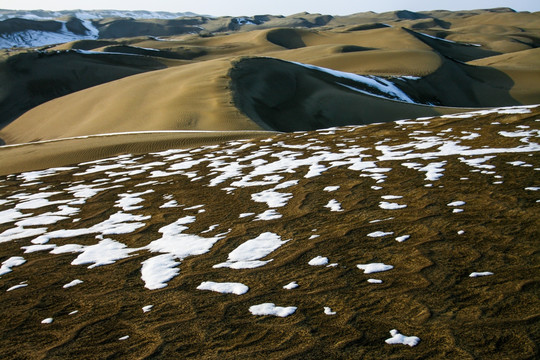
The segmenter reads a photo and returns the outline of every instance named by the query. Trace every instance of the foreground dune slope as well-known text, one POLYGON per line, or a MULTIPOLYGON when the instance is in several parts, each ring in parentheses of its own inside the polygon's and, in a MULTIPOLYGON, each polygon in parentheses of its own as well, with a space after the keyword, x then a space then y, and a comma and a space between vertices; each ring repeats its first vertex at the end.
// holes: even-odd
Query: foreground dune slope
POLYGON ((488 110, 430 118, 275 135, 269 137, 139 155, 126 154, 65 167, 0 176, 0 317, 0 345, 4 358, 102 358, 285 359, 327 358, 338 359, 489 359, 498 358, 531 359, 539 357, 539 266, 537 254, 540 223, 538 210, 539 128, 540 106, 488 110))

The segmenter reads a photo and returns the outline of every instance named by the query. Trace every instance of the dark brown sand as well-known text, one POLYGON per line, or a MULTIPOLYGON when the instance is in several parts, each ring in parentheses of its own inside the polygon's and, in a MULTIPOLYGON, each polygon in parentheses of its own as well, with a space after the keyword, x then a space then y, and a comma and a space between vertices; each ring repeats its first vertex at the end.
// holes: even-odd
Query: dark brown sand
MULTIPOLYGON (((261 213, 269 208, 263 203, 254 203, 250 196, 262 187, 237 188, 231 195, 220 189, 239 179, 229 179, 215 187, 207 186, 217 171, 203 163, 186 170, 201 176, 198 180, 182 175, 148 178, 153 171, 165 171, 176 162, 223 156, 227 164, 267 146, 267 152, 258 159, 275 162, 272 153, 290 151, 314 155, 318 150, 296 146, 322 146, 331 153, 363 146, 367 162, 381 155, 381 145, 393 146, 433 136, 455 141, 472 133, 480 134, 458 144, 478 149, 525 147, 521 137, 500 136, 500 132, 538 131, 538 109, 528 114, 497 115, 444 119, 398 125, 391 123, 337 131, 282 134, 267 140, 255 140, 186 152, 172 160, 156 155, 123 158, 134 162, 122 168, 76 176, 87 169, 115 164, 119 159, 83 165, 35 180, 25 181, 14 175, 1 178, 2 200, 12 200, 0 206, 2 212, 22 202, 12 196, 58 190, 49 201, 70 200, 65 189, 74 185, 97 184, 104 189, 77 207, 80 213, 47 227, 48 231, 87 228, 122 210, 116 206, 120 193, 154 191, 143 195, 142 208, 127 212, 150 217, 139 230, 124 235, 105 235, 134 249, 162 237, 157 230, 189 214, 197 218, 184 233, 207 237, 229 232, 206 253, 181 260, 180 273, 163 289, 147 290, 141 280, 141 262, 157 254, 142 250, 112 264, 89 269, 84 265, 70 265, 77 253, 51 254, 46 251, 24 254, 20 247, 30 245, 33 236, 0 243, 0 260, 22 255, 28 262, 0 277, 1 300, 0 345, 4 357, 11 359, 109 358, 278 359, 532 359, 538 357, 540 303, 538 249, 539 228, 537 192, 525 188, 538 186, 539 156, 534 152, 500 153, 477 164, 488 168, 476 168, 461 161, 481 157, 453 155, 410 160, 423 165, 443 161, 445 170, 440 180, 426 181, 426 173, 400 165, 406 160, 378 161, 377 167, 391 169, 382 183, 345 166, 330 167, 320 176, 306 178, 310 166, 301 166, 291 173, 280 173, 281 181, 298 180, 298 185, 278 191, 294 194, 285 207, 274 208, 284 217, 276 220, 253 222, 253 216, 239 218, 239 213, 261 213), (228 252, 267 230, 291 240, 264 259, 275 259, 261 268, 238 270, 211 267, 226 260, 228 252), (251 288, 244 296, 195 290, 202 281, 240 281, 251 288), (249 306, 266 302, 299 308, 286 318, 250 315, 249 306), (386 344, 391 329, 422 339, 416 347, 386 344), (355 265, 379 261, 394 266, 394 270, 366 275, 355 265), (381 195, 403 196, 391 201, 408 207, 390 211, 380 208, 381 195), (327 256, 337 267, 309 266, 308 261, 318 255, 327 256), (324 207, 332 198, 340 202, 343 212, 333 212, 324 207), (152 170, 126 175, 133 165, 146 165, 152 170), (462 199, 464 212, 455 214, 449 203, 462 199), (177 208, 159 208, 171 198, 184 206, 177 208), (491 276, 470 278, 470 272, 491 271, 491 276), (63 285, 77 278, 84 283, 64 290, 63 285), (374 231, 393 232, 390 236, 368 237, 374 231), (281 288, 293 280, 300 286, 289 291, 281 288), (324 315, 323 306, 330 306, 336 315, 324 315), (408 234, 410 238, 400 244, 393 238, 408 234), (323 188, 337 185, 341 188, 329 194, 323 188), (204 203, 204 212, 187 208, 204 203), (383 284, 369 284, 368 278, 382 279, 383 284), (4 292, 23 281, 28 286, 4 292), (141 310, 145 305, 154 305, 148 314, 141 310), (52 324, 41 324, 42 319, 53 317, 52 324), (215 223, 220 225, 210 232, 202 233, 215 223), (136 187, 153 179, 160 182, 136 187)), ((53 240, 49 243, 95 245, 98 241, 93 234, 53 240)), ((36 215, 57 210, 57 204, 35 209, 20 209, 23 213, 36 215)), ((10 222, 0 225, 0 233, 15 226, 10 222)), ((437 152, 435 147, 415 152, 437 152)), ((251 180, 264 180, 262 175, 251 180)))

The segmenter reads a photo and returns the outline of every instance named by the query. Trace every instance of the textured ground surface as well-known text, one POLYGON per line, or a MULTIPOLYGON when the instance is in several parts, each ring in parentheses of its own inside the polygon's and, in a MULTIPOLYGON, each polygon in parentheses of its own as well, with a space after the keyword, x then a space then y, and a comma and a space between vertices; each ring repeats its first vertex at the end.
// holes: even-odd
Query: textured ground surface
POLYGON ((405 359, 431 358, 448 359, 538 358, 540 341, 538 248, 539 228, 539 108, 513 108, 456 116, 278 135, 267 138, 230 142, 225 144, 139 155, 125 155, 68 167, 4 176, 0 179, 0 317, 0 347, 4 356, 11 359, 68 358, 192 358, 405 359), (248 287, 248 292, 224 293, 196 289, 206 281, 239 283, 248 287), (285 308, 285 317, 252 314, 252 306, 269 303, 285 308), (415 347, 386 343, 392 330, 421 339, 415 347), (362 268, 369 264, 391 265, 385 271, 366 274, 362 268), (297 288, 282 288, 295 281, 297 288))

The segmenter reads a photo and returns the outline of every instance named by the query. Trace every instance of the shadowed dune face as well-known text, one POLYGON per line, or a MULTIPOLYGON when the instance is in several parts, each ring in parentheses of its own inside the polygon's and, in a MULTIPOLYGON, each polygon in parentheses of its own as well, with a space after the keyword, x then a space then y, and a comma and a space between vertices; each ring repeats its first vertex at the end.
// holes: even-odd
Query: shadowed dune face
POLYGON ((283 47, 287 49, 293 49, 305 47, 306 45, 302 39, 302 37, 297 30, 291 29, 276 29, 268 32, 267 34, 267 38, 270 42, 283 47))
POLYGON ((73 52, 57 53, 22 53, 11 57, 0 63, 0 78, 4 81, 0 81, 0 128, 8 124, 28 110, 47 101, 93 86, 143 72, 166 68, 165 64, 152 57, 139 57, 118 54, 114 55, 102 54, 80 54, 73 52))
POLYGON ((431 116, 452 110, 429 106, 423 104, 458 107, 487 107, 499 104, 512 105, 520 104, 509 95, 513 84, 512 79, 502 72, 489 67, 473 67, 447 60, 433 73, 420 79, 397 78, 393 81, 416 103, 412 104, 380 98, 386 96, 375 88, 359 88, 351 90, 350 86, 355 86, 355 82, 314 69, 307 69, 299 65, 275 59, 241 59, 230 71, 231 85, 236 106, 263 128, 281 131, 313 130, 326 127, 391 121, 410 117, 431 116))
POLYGON ((431 116, 439 113, 433 108, 390 101, 352 91, 339 84, 347 81, 319 71, 308 69, 298 65, 275 59, 247 59, 237 62, 230 72, 231 86, 237 106, 260 126, 266 129, 290 132, 290 131, 309 130, 342 125, 363 124, 395 120, 399 117, 410 117, 431 116))
POLYGON ((458 61, 465 62, 497 55, 501 54, 500 53, 493 51, 483 49, 477 46, 456 43, 442 39, 435 39, 424 34, 406 29, 405 30, 429 46, 435 51, 441 55, 458 61))

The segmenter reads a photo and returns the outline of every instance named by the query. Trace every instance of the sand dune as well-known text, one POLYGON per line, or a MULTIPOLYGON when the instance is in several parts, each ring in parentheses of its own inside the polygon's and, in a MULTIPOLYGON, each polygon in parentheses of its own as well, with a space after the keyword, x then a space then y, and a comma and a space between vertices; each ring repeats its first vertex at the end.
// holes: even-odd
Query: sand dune
POLYGON ((148 71, 166 68, 168 64, 158 58, 150 57, 139 57, 117 54, 111 55, 98 53, 94 54, 82 54, 74 52, 66 52, 58 53, 52 52, 50 53, 22 53, 9 57, 0 63, 0 112, 0 126, 5 126, 30 109, 52 99, 90 87, 121 78, 148 71))
MULTIPOLYGON (((2 112, 0 138, 8 144, 112 132, 156 130, 235 130, 273 128, 251 112, 237 108, 233 99, 253 99, 256 87, 245 87, 233 94, 231 88, 241 89, 230 81, 229 76, 234 64, 243 57, 270 57, 363 75, 384 76, 417 102, 442 107, 482 107, 539 103, 540 66, 536 52, 540 39, 538 14, 518 13, 505 9, 460 12, 421 12, 399 11, 380 14, 362 13, 340 18, 302 13, 286 17, 266 16, 244 19, 228 17, 212 19, 195 17, 178 21, 137 19, 138 26, 148 25, 147 32, 152 34, 154 27, 201 26, 214 22, 214 29, 200 34, 185 34, 181 31, 128 38, 120 30, 129 24, 109 19, 100 19, 100 26, 118 30, 113 39, 82 40, 43 49, 40 54, 7 55, 2 69, 2 112), (76 53, 64 50, 90 50, 96 53, 76 53), (131 75, 157 69, 143 75, 131 75), (403 76, 421 77, 414 80, 403 76)), ((280 114, 319 113, 319 120, 308 126, 304 124, 291 125, 290 130, 387 120, 441 113, 441 109, 431 109, 368 98, 312 77, 314 72, 294 72, 306 80, 318 96, 306 97, 299 92, 295 98, 304 99, 292 113, 280 114), (337 98, 339 102, 332 104, 320 101, 337 98), (342 109, 351 109, 344 116, 338 115, 342 109), (375 112, 383 120, 373 120, 375 112)), ((258 79, 266 79, 278 70, 273 64, 270 70, 253 68, 258 74, 248 75, 258 79)))
POLYGON ((2 130, 0 135, 8 144, 112 132, 156 130, 243 130, 260 129, 256 125, 240 113, 232 104, 229 92, 224 91, 228 85, 227 72, 231 66, 228 60, 216 60, 146 73, 112 82, 71 94, 44 104, 30 111, 2 130), (38 118, 48 120, 38 122, 38 118))

